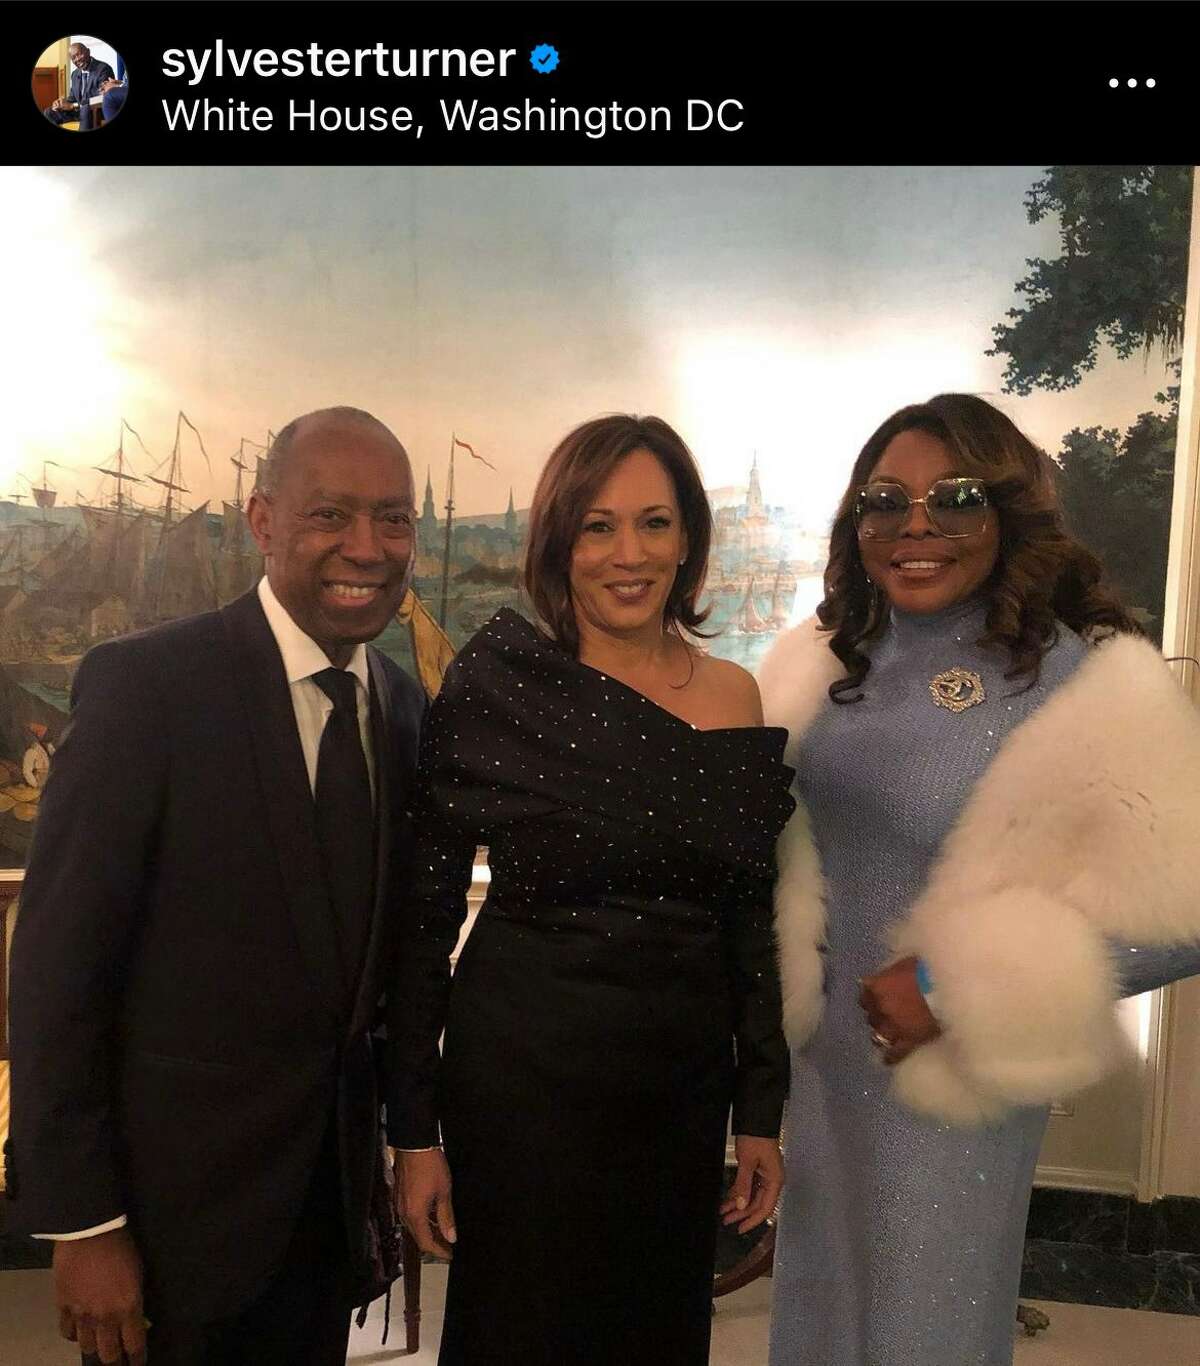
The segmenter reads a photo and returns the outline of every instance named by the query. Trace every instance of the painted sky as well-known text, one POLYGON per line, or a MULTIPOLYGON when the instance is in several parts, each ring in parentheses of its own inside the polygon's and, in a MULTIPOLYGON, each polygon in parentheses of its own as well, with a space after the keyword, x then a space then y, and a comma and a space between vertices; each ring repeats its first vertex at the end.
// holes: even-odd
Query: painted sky
POLYGON ((1118 361, 1108 354, 1077 390, 1022 399, 1000 396, 1001 362, 983 355, 1031 255, 1058 255, 1055 224, 1028 225, 1022 198, 1043 168, 408 168, 0 169, 9 214, 0 230, 0 282, 10 310, 1 346, 5 421, 0 447, 0 497, 52 460, 73 468, 49 472, 67 500, 93 494, 124 414, 159 460, 168 454, 178 407, 198 425, 213 462, 212 480, 194 446, 187 446, 189 483, 199 495, 231 496, 234 474, 227 462, 242 436, 258 440, 299 412, 334 402, 365 406, 393 426, 412 454, 420 486, 431 463, 439 500, 452 429, 496 465, 496 471, 458 459, 458 507, 464 515, 502 509, 512 484, 518 506, 528 503, 538 468, 552 445, 573 423, 606 410, 657 412, 676 424, 695 448, 709 486, 740 485, 756 452, 767 501, 795 506, 814 531, 825 527, 856 450, 878 421, 899 405, 951 388, 991 395, 1050 451, 1072 425, 1127 425, 1166 382, 1162 359, 1118 361))

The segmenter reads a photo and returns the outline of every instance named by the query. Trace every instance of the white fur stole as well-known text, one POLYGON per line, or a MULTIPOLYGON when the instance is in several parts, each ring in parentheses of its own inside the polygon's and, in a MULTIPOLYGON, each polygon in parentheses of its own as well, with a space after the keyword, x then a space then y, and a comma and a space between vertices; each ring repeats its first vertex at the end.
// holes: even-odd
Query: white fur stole
MULTIPOLYGON (((947 836, 924 889, 891 934, 893 957, 917 954, 926 960, 935 983, 944 1035, 915 1051, 894 1069, 894 1092, 910 1107, 945 1121, 969 1124, 992 1120, 1016 1105, 1048 1103, 1098 1080, 1110 1067, 1120 1044, 1114 1011, 1117 989, 1107 938, 1154 945, 1200 937, 1200 718, 1151 644, 1120 635, 1094 648, 1072 676, 1007 737, 947 836)), ((786 1027, 792 1046, 802 1045, 815 1029, 823 1007, 821 950, 825 924, 824 884, 807 814, 801 803, 780 838, 776 912, 786 1027)), ((766 723, 789 728, 787 762, 795 764, 800 739, 827 697, 829 683, 845 673, 813 620, 782 636, 759 670, 766 723)))

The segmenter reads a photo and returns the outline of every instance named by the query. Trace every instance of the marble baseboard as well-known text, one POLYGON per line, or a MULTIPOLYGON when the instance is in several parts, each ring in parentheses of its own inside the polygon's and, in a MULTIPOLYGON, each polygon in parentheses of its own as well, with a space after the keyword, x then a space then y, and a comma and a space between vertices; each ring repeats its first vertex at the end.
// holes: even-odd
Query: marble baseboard
POLYGON ((1143 1255, 1073 1244, 1030 1240, 1026 1242, 1020 1290, 1021 1298, 1173 1313, 1200 1316, 1200 1255, 1164 1251, 1143 1255))
POLYGON ((1157 1252, 1200 1253, 1200 1198, 1167 1197, 1142 1205, 1129 1196, 1042 1187, 1032 1192, 1026 1228, 1027 1239, 1073 1243, 1146 1255, 1157 1252))
POLYGON ((1200 1200, 1169 1196, 1147 1205, 1116 1195, 1044 1188, 1034 1190, 1030 1207, 1021 1288, 1022 1297, 1114 1307, 1200 1315, 1200 1200))
MULTIPOLYGON (((1116 1250, 1127 1250, 1131 1206, 1136 1203, 1124 1196, 1045 1187, 1037 1187, 1032 1193, 1026 1227, 1026 1238, 1040 1241, 1083 1244, 1094 1247, 1116 1250)), ((1137 1251, 1148 1252, 1153 1248, 1143 1247, 1137 1251)))
POLYGON ((1200 1254, 1200 1199, 1177 1197, 1165 1197, 1147 1206, 1134 1204, 1131 1210, 1129 1242, 1131 1251, 1144 1252, 1163 1250, 1200 1254))

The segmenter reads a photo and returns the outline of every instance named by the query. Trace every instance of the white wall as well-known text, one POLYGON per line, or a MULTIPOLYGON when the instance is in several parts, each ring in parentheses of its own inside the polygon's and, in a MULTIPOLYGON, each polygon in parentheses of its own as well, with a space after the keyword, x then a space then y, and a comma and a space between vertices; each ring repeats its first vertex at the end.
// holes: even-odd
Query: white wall
MULTIPOLYGON (((1167 1194, 1200 1197, 1200 977, 1124 1005, 1132 1036, 1143 1041, 1144 1063, 1133 1059, 1106 1082, 1075 1099, 1073 1113, 1052 1116, 1039 1162, 1038 1181, 1044 1184, 1138 1193, 1143 1200, 1167 1194)), ((1200 656, 1200 394, 1200 173, 1194 183, 1181 395, 1163 643, 1165 657, 1200 656)), ((1200 706, 1200 666, 1182 661, 1172 666, 1184 687, 1200 706)), ((1200 774, 1196 775, 1197 834, 1200 838, 1200 774)))
MULTIPOLYGON (((1200 172, 1194 184, 1180 423, 1168 581, 1168 608, 1165 621, 1164 644, 1166 655, 1200 657, 1200 391, 1200 172)), ((1171 987, 1165 1032, 1167 1043, 1162 1103, 1157 1117, 1153 1178, 1161 1193, 1200 1196, 1200 978, 1171 987)), ((1174 666, 1194 700, 1200 705, 1200 665, 1185 662, 1174 666)), ((1200 799, 1197 795, 1197 826, 1200 831, 1200 799)), ((1196 774, 1196 791, 1200 794, 1200 774, 1196 774)))
MULTIPOLYGON (((1102 1082, 1053 1110, 1039 1158, 1037 1184, 1071 1188, 1095 1189, 1131 1194, 1138 1191, 1144 1117, 1148 1102, 1147 1073, 1153 1069, 1153 1060, 1147 1059, 1132 1045, 1118 1068, 1102 1082)), ((1150 1003, 1143 997, 1120 1003, 1125 1035, 1137 1038, 1150 1003)))

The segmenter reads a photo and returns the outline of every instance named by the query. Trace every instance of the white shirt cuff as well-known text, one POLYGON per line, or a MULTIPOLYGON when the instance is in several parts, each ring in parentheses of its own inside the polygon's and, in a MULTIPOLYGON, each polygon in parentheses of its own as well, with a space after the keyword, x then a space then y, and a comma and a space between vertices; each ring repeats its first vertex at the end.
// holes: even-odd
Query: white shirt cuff
POLYGON ((127 1223, 127 1217, 122 1215, 112 1220, 100 1225, 76 1232, 49 1234, 36 1234, 30 1235, 36 1239, 55 1241, 75 1241, 95 1236, 124 1227, 127 1223))

